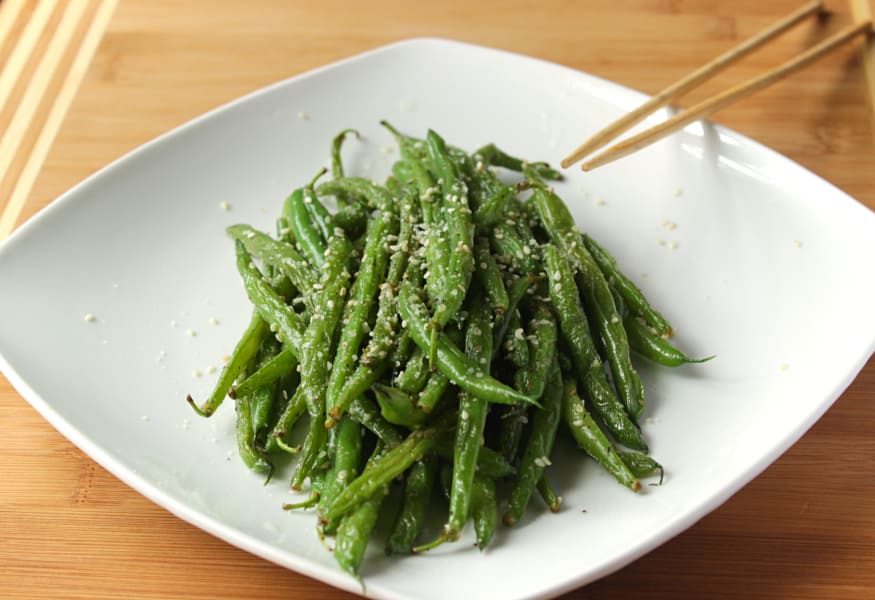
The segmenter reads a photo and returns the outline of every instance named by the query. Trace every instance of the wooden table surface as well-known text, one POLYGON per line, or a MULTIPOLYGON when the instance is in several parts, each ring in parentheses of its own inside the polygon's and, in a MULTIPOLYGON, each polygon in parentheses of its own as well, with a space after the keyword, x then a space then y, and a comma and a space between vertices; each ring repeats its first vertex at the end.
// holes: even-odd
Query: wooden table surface
MULTIPOLYGON (((4 0, 0 3, 0 64, 16 72, 0 77, 0 238, 67 189, 127 151, 213 107, 265 85, 355 53, 412 36, 440 36, 506 49, 575 67, 651 93, 799 6, 799 0, 666 0, 560 1, 346 2, 203 0, 185 2, 133 0, 63 2, 4 0)), ((350 595, 245 553, 172 516, 110 475, 55 431, 0 376, 0 596, 7 598, 346 598, 350 595)), ((569 594, 567 598, 874 598, 875 590, 875 361, 871 361, 823 418, 779 460, 725 504, 683 534, 611 576, 569 594)), ((847 46, 798 75, 718 114, 716 120, 760 141, 795 160, 875 210, 875 129, 858 48, 847 46)), ((851 20, 845 2, 827 3, 835 14, 823 24, 806 23, 689 96, 686 105, 762 71, 851 20)))

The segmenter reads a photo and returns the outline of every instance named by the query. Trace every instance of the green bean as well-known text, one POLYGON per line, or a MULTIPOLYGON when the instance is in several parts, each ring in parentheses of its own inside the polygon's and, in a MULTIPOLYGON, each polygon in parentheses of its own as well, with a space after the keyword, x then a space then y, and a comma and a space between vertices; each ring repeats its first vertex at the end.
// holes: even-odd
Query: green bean
MULTIPOLYGON (((482 366, 468 358, 447 338, 446 334, 439 334, 437 342, 437 366, 452 382, 477 397, 489 402, 509 404, 517 402, 525 402, 537 405, 537 401, 500 382, 483 371, 482 366)), ((411 285, 406 282, 401 288, 398 299, 398 309, 414 341, 424 352, 428 350, 430 341, 427 331, 428 327, 425 317, 428 311, 417 297, 411 285)))
POLYGON ((623 462, 636 477, 640 478, 647 477, 658 471, 660 476, 658 485, 661 485, 663 481, 664 471, 663 467, 651 457, 645 454, 631 451, 617 451, 623 462))
POLYGON ((254 401, 254 396, 246 396, 237 399, 235 403, 237 411, 236 434, 238 453, 246 466, 252 470, 261 473, 269 473, 272 467, 269 462, 255 446, 255 434, 252 424, 252 405, 254 401))
MULTIPOLYGON (((387 212, 370 222, 362 261, 350 294, 350 299, 344 310, 343 323, 338 344, 327 385, 326 398, 328 411, 334 408, 352 370, 365 334, 365 325, 372 308, 376 304, 378 286, 385 276, 389 259, 388 236, 392 234, 396 222, 387 212)), ((334 418, 330 412, 325 426, 333 426, 334 418)))
POLYGON ((561 173, 551 168, 545 163, 527 163, 520 159, 509 155, 497 147, 493 144, 489 144, 477 150, 474 154, 474 158, 486 164, 502 167, 519 172, 524 172, 526 167, 533 169, 538 176, 545 179, 558 180, 562 180, 563 177, 561 173))
MULTIPOLYGON (((515 467, 500 454, 488 446, 484 445, 480 447, 477 459, 476 471, 480 474, 495 479, 501 479, 515 474, 515 467)), ((440 437, 435 444, 434 450, 437 455, 450 463, 454 460, 455 440, 453 435, 449 434, 440 437)))
POLYGON ((325 522, 331 522, 343 516, 355 507, 370 498, 380 489, 406 470, 414 463, 422 458, 433 446, 436 436, 446 429, 451 422, 448 417, 455 417, 454 413, 449 413, 443 419, 439 419, 432 426, 412 432, 403 442, 378 457, 364 469, 362 473, 343 490, 326 510, 322 517, 325 522))
POLYGON ((564 384, 564 393, 562 401, 562 418, 578 445, 621 483, 633 491, 639 491, 640 483, 624 462, 613 446, 585 408, 583 403, 577 393, 575 383, 571 380, 566 380, 564 384))
POLYGON ((411 395, 401 390, 382 384, 376 383, 372 387, 383 416, 388 422, 409 428, 416 428, 424 424, 428 419, 429 413, 419 409, 411 395))
POLYGON ((312 287, 316 280, 316 274, 294 247, 284 242, 273 239, 247 225, 239 224, 227 227, 226 231, 233 238, 242 242, 251 255, 280 270, 289 278, 296 288, 306 295, 312 287))
POLYGON ((643 385, 631 362, 627 337, 615 305, 608 283, 582 242, 581 236, 567 207, 556 194, 542 186, 536 186, 532 198, 535 204, 541 221, 553 241, 561 246, 572 260, 577 272, 577 278, 585 301, 598 331, 619 396, 625 406, 629 416, 636 420, 642 416, 645 405, 643 385))
POLYGON ((326 245, 332 234, 333 230, 335 226, 334 219, 327 209, 321 202, 315 193, 313 187, 318 179, 328 171, 323 167, 313 179, 304 189, 303 203, 306 209, 312 224, 319 231, 321 239, 326 245))
POLYGON ((392 134, 398 144, 401 151, 402 159, 407 160, 417 160, 426 154, 425 141, 417 138, 402 134, 386 120, 381 120, 380 124, 392 134))
POLYGON ((231 388, 229 395, 233 398, 239 395, 245 395, 250 394, 259 388, 263 387, 272 383, 288 373, 294 371, 298 364, 298 360, 290 351, 283 349, 260 367, 240 383, 231 388))
MULTIPOLYGON (((557 336, 557 327, 554 317, 545 304, 539 303, 528 326, 530 351, 527 365, 517 370, 514 377, 515 387, 521 391, 534 397, 541 398, 556 354, 557 336)), ((502 455, 509 461, 513 461, 517 454, 525 425, 528 421, 527 406, 520 404, 511 407, 502 415, 499 430, 498 447, 502 455)))
MULTIPOLYGON (((444 542, 457 540, 470 516, 473 484, 479 452, 481 448, 488 411, 488 404, 485 400, 464 392, 458 396, 459 405, 453 459, 453 466, 449 513, 449 517, 439 538, 433 542, 416 548, 417 552, 430 549, 444 542)), ((469 318, 466 332, 465 349, 467 358, 488 372, 492 354, 492 338, 490 309, 485 297, 478 287, 473 293, 469 309, 469 318)))
POLYGON ((393 448, 401 443, 403 439, 400 433, 387 421, 382 417, 379 407, 371 400, 364 396, 358 396, 350 405, 348 411, 349 416, 373 433, 389 448, 393 448))
POLYGON ((439 463, 433 456, 426 456, 410 468, 406 477, 403 503, 386 543, 386 555, 411 553, 416 539, 423 527, 430 501, 439 463))
POLYGON ((246 329, 232 352, 228 361, 222 369, 212 393, 202 406, 198 406, 189 394, 186 399, 190 406, 201 416, 209 417, 217 410, 230 390, 235 380, 244 370, 249 362, 253 359, 269 329, 267 324, 255 310, 246 329))
POLYGON ((440 302, 434 309, 433 322, 441 328, 454 318, 463 303, 474 268, 474 260, 472 251, 473 241, 473 227, 467 196, 467 187, 460 177, 448 153, 444 140, 434 130, 429 130, 426 138, 429 159, 433 170, 437 176, 442 195, 441 201, 442 211, 447 224, 446 238, 449 242, 450 255, 448 257, 445 286, 440 302))
POLYGON ((552 451, 558 425, 562 411, 563 391, 561 375, 558 364, 555 359, 552 363, 547 385, 543 397, 543 410, 535 411, 531 430, 519 465, 518 478, 514 485, 503 520, 504 525, 511 526, 517 523, 527 508, 530 498, 545 469, 550 463, 549 457, 552 451))
POLYGON ((311 220, 310 214, 305 205, 305 191, 302 187, 294 191, 286 200, 284 208, 284 216, 287 220, 300 249, 310 262, 318 268, 325 262, 324 255, 326 244, 311 220))
POLYGON ((336 229, 325 252, 325 265, 320 283, 321 289, 302 340, 300 357, 301 375, 300 385, 303 389, 311 419, 309 431, 303 447, 303 456, 293 477, 292 488, 300 487, 315 462, 316 454, 321 448, 321 442, 325 440, 326 398, 326 383, 328 379, 328 358, 335 329, 339 321, 343 304, 340 299, 344 297, 349 283, 348 263, 351 247, 342 230, 336 229))
POLYGON ((360 363, 356 369, 345 383, 330 410, 330 421, 336 421, 348 410, 353 402, 363 394, 389 370, 389 361, 384 357, 380 362, 367 365, 360 363))
POLYGON ((511 201, 520 190, 520 186, 516 185, 500 185, 496 191, 482 201, 472 215, 472 220, 475 226, 476 232, 479 235, 491 233, 492 229, 503 220, 507 218, 507 214, 510 208, 511 201))
POLYGON ((282 341, 285 348, 294 354, 298 355, 305 326, 303 320, 265 280, 252 262, 243 244, 239 241, 235 241, 238 271, 241 275, 247 295, 259 314, 269 325, 271 331, 275 331, 282 341))
POLYGON ((502 344, 509 362, 518 369, 525 368, 529 360, 529 352, 524 330, 523 329, 520 315, 518 310, 514 310, 508 323, 508 329, 502 344))
POLYGON ((700 359, 692 359, 676 348, 644 322, 641 317, 627 317, 623 322, 631 348, 640 355, 660 365, 674 367, 690 363, 700 363, 712 360, 713 356, 700 359))
POLYGON ((357 195, 365 200, 369 208, 387 212, 391 211, 394 203, 392 196, 386 188, 362 177, 342 177, 323 183, 316 189, 316 193, 320 196, 342 194, 357 195))
POLYGON ((418 394, 424 388, 431 373, 428 367, 427 357, 417 346, 413 351, 403 370, 398 373, 395 378, 395 385, 402 391, 408 394, 418 394))
POLYGON ((398 241, 390 259, 385 282, 380 287, 377 314, 373 328, 371 339, 361 355, 360 364, 367 367, 385 359, 397 339, 396 326, 399 321, 396 310, 396 299, 397 289, 409 261, 414 243, 413 236, 416 219, 416 210, 410 198, 404 197, 401 202, 398 241))
POLYGON ((277 420, 267 437, 266 448, 268 452, 272 452, 278 449, 286 449, 290 448, 285 441, 285 437, 299 419, 307 410, 306 398, 303 392, 303 388, 298 385, 292 397, 277 420))
POLYGON ((481 552, 485 550, 493 537, 499 521, 498 507, 496 497, 495 481, 490 478, 477 474, 472 482, 471 503, 471 515, 475 531, 476 543, 481 552))
MULTIPOLYGON (((388 492, 388 486, 384 485, 365 500, 355 506, 340 522, 338 526, 334 554, 335 560, 344 570, 357 577, 372 532, 377 522, 380 506, 385 496, 388 492)), ((369 463, 368 468, 378 461, 383 453, 383 448, 378 444, 369 463)))
POLYGON ((580 304, 577 289, 568 263, 555 246, 549 245, 544 248, 545 265, 550 282, 549 288, 551 301, 558 317, 561 331, 566 342, 580 380, 594 409, 613 435, 623 443, 632 448, 646 450, 646 445, 640 431, 630 419, 607 380, 599 357, 592 341, 586 317, 580 304))
POLYGON ((536 486, 539 493, 551 512, 556 513, 560 511, 563 498, 557 494, 553 488, 546 473, 543 473, 536 486))
POLYGON ((479 284, 484 290, 495 313, 500 316, 509 308, 509 298, 501 274, 490 251, 488 237, 477 237, 474 243, 474 247, 476 266, 474 274, 479 284))
MULTIPOLYGON (((319 507, 320 513, 332 502, 343 488, 358 475, 359 466, 361 461, 362 441, 363 430, 359 423, 348 417, 344 417, 339 422, 333 437, 333 457, 330 467, 327 471, 320 498, 319 507)), ((325 532, 330 534, 331 530, 325 532)))
POLYGON ((511 319, 514 314, 519 303, 537 280, 537 278, 531 275, 512 279, 508 287, 508 308, 500 317, 494 328, 493 343, 493 348, 499 348, 507 332, 511 319))
POLYGON ((583 240, 585 246, 600 269, 611 285, 636 314, 641 316, 649 326, 655 328, 660 336, 671 336, 672 328, 665 318, 652 307, 640 289, 635 286, 633 282, 620 271, 615 258, 593 239, 584 233, 583 240))
POLYGON ((352 128, 348 128, 341 131, 333 140, 331 148, 331 172, 334 179, 344 178, 344 169, 341 157, 341 151, 342 145, 347 135, 353 135, 356 139, 360 139, 360 135, 358 131, 352 128))
POLYGON ((536 274, 540 269, 537 253, 537 246, 534 247, 525 240, 514 225, 506 222, 501 222, 495 226, 491 232, 490 241, 491 246, 498 262, 505 265, 517 274, 525 275, 536 274))
POLYGON ((417 408, 425 412, 431 412, 443 397, 450 384, 449 378, 438 370, 431 373, 422 391, 419 393, 417 401, 417 408))
MULTIPOLYGON (((264 447, 264 435, 270 425, 269 421, 271 417, 278 386, 276 381, 265 385, 253 392, 251 415, 252 422, 253 442, 256 447, 264 447)), ((258 358, 258 369, 269 362, 276 354, 281 345, 273 338, 267 337, 260 348, 258 358)))
MULTIPOLYGON (((453 465, 453 479, 450 502, 450 513, 444 533, 450 541, 458 538, 470 515, 471 492, 478 456, 482 443, 488 411, 487 401, 467 393, 461 393, 458 398, 459 406, 453 465)), ((489 306, 483 294, 475 290, 469 306, 469 319, 466 332, 465 347, 466 356, 488 374, 492 355, 492 326, 489 306)))

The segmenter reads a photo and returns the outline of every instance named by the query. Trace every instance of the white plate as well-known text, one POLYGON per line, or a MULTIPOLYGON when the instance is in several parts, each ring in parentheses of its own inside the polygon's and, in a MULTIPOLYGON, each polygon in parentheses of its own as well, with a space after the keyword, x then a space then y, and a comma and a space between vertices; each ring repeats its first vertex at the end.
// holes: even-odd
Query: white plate
MULTIPOLYGON (((281 477, 266 487, 237 461, 233 440, 233 407, 228 403, 211 421, 195 417, 183 399, 188 392, 204 399, 216 375, 193 378, 192 371, 220 365, 250 315, 223 227, 245 221, 270 230, 284 196, 327 162, 330 138, 343 127, 360 128, 365 141, 348 145, 349 171, 381 177, 394 157, 392 140, 377 124, 384 117, 413 134, 434 127, 453 143, 471 149, 490 140, 523 157, 556 161, 586 135, 643 100, 638 93, 570 69, 503 52, 439 40, 415 40, 386 47, 267 88, 198 119, 137 150, 70 191, 11 236, 0 249, 0 367, 18 391, 62 433, 125 482, 185 520, 262 557, 357 593, 362 588, 339 570, 317 540, 312 513, 283 513, 281 503, 292 498, 281 477)), ((374 543, 364 569, 368 595, 385 598, 532 598, 560 593, 610 573, 692 525, 760 472, 804 433, 848 385, 875 347, 875 279, 868 276, 875 253, 875 215, 848 196, 792 162, 743 137, 711 124, 696 124, 642 152, 585 176, 574 168, 559 189, 573 207, 581 227, 603 242, 678 330, 677 342, 692 355, 718 354, 712 363, 673 370, 642 367, 650 403, 644 427, 655 457, 667 466, 666 485, 633 495, 575 451, 555 458, 552 473, 566 503, 558 516, 544 513, 538 500, 521 526, 501 532, 485 556, 464 541, 420 558, 386 559, 374 543)))

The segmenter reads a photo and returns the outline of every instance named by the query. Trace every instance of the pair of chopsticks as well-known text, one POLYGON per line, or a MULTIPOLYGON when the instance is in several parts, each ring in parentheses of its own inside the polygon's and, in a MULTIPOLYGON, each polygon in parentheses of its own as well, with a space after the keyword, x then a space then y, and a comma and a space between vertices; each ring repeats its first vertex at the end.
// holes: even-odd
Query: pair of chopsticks
MULTIPOLYGON (((872 30, 872 21, 868 17, 846 28, 771 71, 737 85, 696 105, 649 129, 622 141, 584 162, 581 166, 582 170, 588 171, 633 153, 663 138, 693 122, 697 121, 792 74, 809 65, 834 49, 863 33, 869 34, 872 30)), ((561 167, 567 168, 600 148, 676 98, 690 91, 740 59, 808 17, 823 12, 823 3, 818 0, 806 5, 659 92, 639 107, 602 129, 561 161, 561 167)))

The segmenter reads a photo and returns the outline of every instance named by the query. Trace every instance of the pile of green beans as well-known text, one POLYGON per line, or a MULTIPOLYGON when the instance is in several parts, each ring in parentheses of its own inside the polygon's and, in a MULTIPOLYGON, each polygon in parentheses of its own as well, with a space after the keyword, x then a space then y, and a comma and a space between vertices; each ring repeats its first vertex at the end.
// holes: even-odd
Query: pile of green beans
POLYGON ((561 430, 620 483, 633 491, 662 468, 650 455, 639 424, 645 410, 644 389, 630 354, 673 368, 693 361, 668 342, 672 329, 600 244, 578 230, 569 210, 548 182, 562 177, 544 163, 527 163, 490 144, 471 154, 447 144, 434 130, 416 139, 384 123, 399 145, 400 158, 383 184, 345 174, 340 147, 352 130, 341 131, 331 145, 331 166, 285 199, 274 236, 241 224, 226 229, 235 244, 238 270, 253 308, 252 317, 204 404, 188 401, 200 415, 211 416, 227 396, 235 400, 239 455, 248 467, 269 477, 283 455, 294 455, 291 488, 309 490, 309 499, 284 508, 316 510, 318 535, 334 537, 334 554, 340 567, 357 576, 381 510, 393 512, 385 549, 388 554, 420 552, 458 539, 470 520, 479 549, 486 549, 500 521, 509 527, 520 521, 536 492, 552 512, 560 510, 561 500, 548 479, 555 440, 561 430), (441 531, 428 531, 429 513, 445 514, 441 531), (332 196, 338 207, 329 211, 324 201, 332 196))

